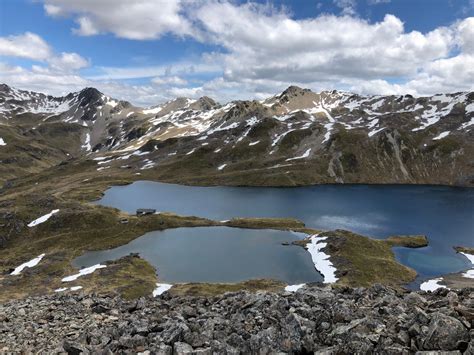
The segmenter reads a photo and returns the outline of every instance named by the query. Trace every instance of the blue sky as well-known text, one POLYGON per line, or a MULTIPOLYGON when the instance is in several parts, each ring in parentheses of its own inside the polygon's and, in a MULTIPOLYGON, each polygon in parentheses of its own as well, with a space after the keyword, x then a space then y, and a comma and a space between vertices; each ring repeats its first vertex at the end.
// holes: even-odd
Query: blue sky
POLYGON ((449 91, 473 90, 474 0, 357 0, 236 1, 138 0, 133 2, 122 0, 4 0, 0 2, 0 81, 21 88, 42 91, 58 95, 90 86, 95 86, 110 95, 142 105, 150 105, 177 96, 212 96, 221 101, 244 98, 262 98, 277 92, 292 84, 308 87, 314 90, 340 89, 369 94, 407 93, 423 95, 449 91))

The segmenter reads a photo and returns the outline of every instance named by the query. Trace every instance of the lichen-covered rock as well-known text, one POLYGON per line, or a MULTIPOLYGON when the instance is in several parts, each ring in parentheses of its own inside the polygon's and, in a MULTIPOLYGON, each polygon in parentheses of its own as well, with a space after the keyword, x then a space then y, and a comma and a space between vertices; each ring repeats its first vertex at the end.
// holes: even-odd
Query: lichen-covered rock
POLYGON ((468 331, 461 321, 455 318, 446 315, 442 313, 435 313, 432 317, 428 330, 428 334, 422 347, 427 350, 456 350, 460 346, 462 342, 466 342, 469 338, 468 331))
POLYGON ((118 297, 107 297, 81 294, 57 294, 28 299, 11 301, 0 305, 0 353, 17 352, 86 354, 91 353, 135 353, 168 355, 175 354, 227 354, 256 353, 260 354, 293 353, 338 354, 342 353, 425 354, 473 354, 474 345, 474 323, 469 316, 474 310, 474 290, 449 291, 441 290, 431 293, 411 293, 398 291, 378 285, 367 289, 321 287, 313 285, 301 289, 294 293, 238 292, 212 297, 187 296, 175 297, 166 293, 156 298, 144 298, 134 301, 126 301, 118 297))

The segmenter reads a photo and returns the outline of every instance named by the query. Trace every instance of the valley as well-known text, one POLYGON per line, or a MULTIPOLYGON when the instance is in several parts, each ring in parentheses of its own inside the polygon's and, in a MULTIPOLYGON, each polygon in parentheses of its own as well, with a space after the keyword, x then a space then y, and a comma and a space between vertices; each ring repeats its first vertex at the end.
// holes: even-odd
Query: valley
MULTIPOLYGON (((3 85, 0 94, 2 104, 0 131, 4 146, 0 147, 3 186, 0 196, 1 237, 4 299, 29 296, 63 289, 60 279, 74 272, 73 259, 88 251, 121 247, 147 232, 183 227, 221 226, 288 230, 327 237, 328 260, 335 264, 340 284, 368 285, 378 281, 398 287, 414 281, 413 288, 431 276, 465 270, 469 264, 455 256, 451 244, 470 244, 469 237, 472 191, 420 186, 418 190, 392 186, 361 187, 346 185, 269 191, 238 187, 220 192, 206 188, 159 184, 141 192, 135 188, 149 180, 195 185, 298 186, 320 183, 433 184, 471 186, 472 166, 469 159, 473 146, 471 127, 472 115, 472 94, 463 93, 429 98, 389 97, 362 97, 339 92, 316 93, 292 86, 280 94, 260 102, 233 102, 223 106, 206 97, 198 100, 178 99, 149 109, 142 109, 106 96, 91 88, 59 98, 14 89, 3 85), (395 244, 362 236, 369 235, 379 238, 399 234, 427 234, 430 253, 422 249, 390 250, 395 244), (464 200, 466 216, 444 209, 426 214, 426 226, 421 218, 423 211, 450 199, 464 200), (398 225, 379 228, 375 211, 392 200, 401 202, 391 207, 395 214, 383 217, 399 219, 398 225), (36 258, 44 254, 39 264, 25 270, 26 274, 13 278, 7 274, 20 264, 36 258), (442 241, 440 232, 452 230, 453 217, 458 219, 458 239, 442 241), (447 227, 432 229, 428 227, 433 216, 446 214, 447 227), (140 218, 132 217, 137 208, 158 208, 159 214, 140 218), (442 259, 447 259, 436 269, 410 260, 442 259), (102 197, 103 205, 123 209, 117 210, 90 203, 102 197), (364 209, 362 201, 368 200, 367 207, 379 202, 380 207, 364 209), (422 202, 424 191, 437 198, 422 202), (403 194, 414 206, 403 205, 403 194), (420 194, 420 202, 413 204, 413 195, 420 194), (283 219, 288 217, 300 219, 305 223, 283 219), (200 208, 201 201, 207 201, 207 209, 200 208), (342 215, 337 206, 347 206, 342 215), (392 269, 389 274, 374 271, 392 269), (410 216, 417 216, 417 221, 409 222, 410 216), (345 149, 355 156, 341 154, 345 149), (131 184, 122 188, 108 187, 131 184), (46 217, 31 223, 39 216, 46 217)), ((149 294, 157 281, 156 271, 145 259, 125 257, 106 261, 112 265, 81 277, 78 287, 95 292, 102 274, 108 280, 104 292, 115 292, 132 297, 149 294)), ((414 246, 402 239, 401 246, 414 246)))

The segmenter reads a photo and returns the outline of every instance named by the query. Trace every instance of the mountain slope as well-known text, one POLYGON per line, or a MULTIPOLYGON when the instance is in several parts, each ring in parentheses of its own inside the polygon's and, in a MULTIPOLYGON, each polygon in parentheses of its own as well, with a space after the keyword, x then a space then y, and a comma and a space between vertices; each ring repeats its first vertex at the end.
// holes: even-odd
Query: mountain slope
MULTIPOLYGON (((56 163, 67 158, 78 159, 96 159, 99 171, 106 173, 126 167, 129 174, 139 173, 146 177, 168 181, 195 184, 266 185, 298 185, 322 183, 416 183, 474 186, 474 93, 458 93, 416 98, 409 96, 363 96, 337 91, 325 91, 318 93, 292 86, 281 93, 262 101, 235 101, 222 106, 206 96, 197 100, 180 98, 149 108, 136 107, 127 102, 112 99, 91 88, 59 98, 13 89, 3 84, 0 88, 0 139, 4 129, 18 130, 32 142, 50 147, 55 153, 46 154, 56 163)), ((0 158, 11 139, 4 133, 7 138, 5 147, 0 146, 0 158)))

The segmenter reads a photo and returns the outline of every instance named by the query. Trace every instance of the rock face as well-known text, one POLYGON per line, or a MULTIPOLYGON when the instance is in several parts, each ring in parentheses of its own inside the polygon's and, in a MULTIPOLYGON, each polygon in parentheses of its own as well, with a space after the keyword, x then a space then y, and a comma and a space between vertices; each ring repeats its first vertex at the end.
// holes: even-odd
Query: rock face
POLYGON ((70 354, 91 353, 137 353, 174 354, 301 353, 314 352, 319 354, 368 353, 402 354, 423 351, 450 351, 472 354, 474 350, 474 320, 464 316, 474 309, 474 289, 468 289, 455 292, 441 289, 434 293, 404 293, 377 285, 367 289, 319 287, 315 285, 306 287, 294 293, 256 293, 241 292, 212 297, 174 297, 166 293, 160 297, 127 301, 114 297, 86 296, 82 294, 54 295, 0 304, 0 352, 16 351, 49 353, 66 352, 70 354))

